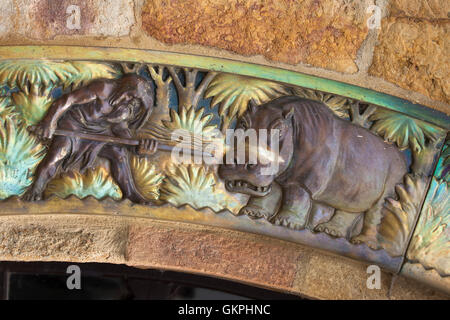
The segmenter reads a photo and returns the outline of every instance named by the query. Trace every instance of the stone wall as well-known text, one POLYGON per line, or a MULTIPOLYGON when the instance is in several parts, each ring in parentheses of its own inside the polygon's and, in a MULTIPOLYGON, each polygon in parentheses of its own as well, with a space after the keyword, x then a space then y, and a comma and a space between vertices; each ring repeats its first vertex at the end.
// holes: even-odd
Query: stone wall
POLYGON ((3 0, 0 5, 0 45, 46 44, 61 44, 137 48, 163 50, 229 58, 274 66, 346 82, 394 95, 435 108, 449 114, 449 39, 449 19, 450 3, 437 0, 366 0, 362 1, 342 0, 245 0, 207 0, 195 2, 188 0, 112 0, 96 1, 66 0, 51 2, 40 0, 3 0), (80 11, 79 28, 73 28, 76 17, 72 6, 77 6, 80 11))

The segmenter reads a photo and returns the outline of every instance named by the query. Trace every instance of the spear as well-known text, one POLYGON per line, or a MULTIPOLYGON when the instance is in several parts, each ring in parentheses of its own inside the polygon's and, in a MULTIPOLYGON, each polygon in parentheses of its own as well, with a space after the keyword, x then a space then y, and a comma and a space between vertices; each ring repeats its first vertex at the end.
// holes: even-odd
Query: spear
MULTIPOLYGON (((86 133, 60 129, 55 129, 54 135, 69 137, 78 138, 86 140, 94 141, 113 144, 118 144, 132 146, 140 146, 140 140, 136 139, 130 139, 98 134, 88 134, 86 133)), ((210 153, 205 152, 202 150, 198 150, 191 146, 187 144, 183 143, 181 147, 189 147, 195 156, 196 155, 212 157, 210 153)), ((157 150, 164 151, 173 152, 174 146, 169 145, 161 143, 158 143, 157 150)), ((35 125, 28 127, 28 131, 34 133, 36 129, 35 125)), ((142 154, 146 154, 145 150, 138 150, 142 154)))

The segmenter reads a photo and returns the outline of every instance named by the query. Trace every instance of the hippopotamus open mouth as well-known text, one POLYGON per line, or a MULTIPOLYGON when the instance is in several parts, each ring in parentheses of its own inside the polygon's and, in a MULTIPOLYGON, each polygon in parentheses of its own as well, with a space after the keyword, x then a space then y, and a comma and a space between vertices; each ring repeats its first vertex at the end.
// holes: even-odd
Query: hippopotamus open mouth
POLYGON ((231 192, 242 193, 255 196, 261 197, 266 195, 270 192, 272 188, 271 184, 267 186, 256 186, 246 181, 240 180, 226 180, 225 185, 227 190, 231 192))

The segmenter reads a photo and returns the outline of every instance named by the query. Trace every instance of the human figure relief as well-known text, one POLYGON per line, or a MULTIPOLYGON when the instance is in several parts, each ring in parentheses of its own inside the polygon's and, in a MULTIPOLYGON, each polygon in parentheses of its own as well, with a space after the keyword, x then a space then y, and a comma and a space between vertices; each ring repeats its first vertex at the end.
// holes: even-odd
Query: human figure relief
POLYGON ((149 118, 153 108, 154 96, 151 85, 143 78, 137 75, 127 75, 119 79, 111 80, 97 80, 84 87, 62 96, 53 103, 45 116, 33 130, 36 135, 45 140, 51 140, 47 154, 39 165, 35 174, 35 180, 22 198, 29 201, 42 199, 44 191, 48 183, 61 169, 65 171, 73 169, 78 164, 81 172, 93 166, 95 159, 99 156, 109 160, 112 175, 122 191, 123 197, 138 203, 143 203, 147 201, 137 189, 130 167, 130 154, 134 152, 147 155, 155 152, 158 146, 156 141, 148 139, 138 140, 138 148, 116 141, 135 141, 136 132, 142 127, 149 118), (73 134, 58 134, 58 132, 67 132, 73 134))

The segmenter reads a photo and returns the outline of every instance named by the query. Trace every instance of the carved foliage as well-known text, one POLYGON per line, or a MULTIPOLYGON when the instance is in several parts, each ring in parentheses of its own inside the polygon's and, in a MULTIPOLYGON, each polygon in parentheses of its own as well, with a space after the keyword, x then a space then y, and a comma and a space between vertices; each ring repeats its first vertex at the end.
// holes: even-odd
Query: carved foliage
POLYGON ((44 116, 53 101, 47 96, 32 95, 28 95, 23 92, 16 92, 12 94, 12 100, 15 110, 20 114, 21 118, 28 125, 34 125, 38 123, 44 116))
POLYGON ((412 261, 421 263, 426 269, 433 268, 444 277, 450 275, 450 200, 449 183, 443 180, 433 179, 422 212, 408 251, 407 258, 412 261))
POLYGON ((18 87, 19 89, 27 94, 36 94, 46 92, 55 87, 61 85, 65 87, 72 85, 76 87, 85 84, 86 82, 96 78, 113 78, 119 75, 117 71, 111 66, 107 64, 81 61, 69 62, 57 62, 41 60, 16 60, 12 61, 4 61, 0 62, 0 83, 5 84, 12 88, 18 87))
POLYGON ((185 204, 190 204, 194 209, 210 208, 216 212, 228 209, 235 211, 238 204, 232 197, 222 190, 217 187, 218 183, 217 179, 214 173, 206 168, 192 165, 182 166, 171 165, 167 170, 167 177, 162 186, 161 199, 166 201, 178 207, 185 204))
POLYGON ((110 64, 83 61, 67 62, 59 62, 40 60, 14 60, 14 61, 0 61, 0 86, 7 86, 11 89, 10 93, 2 87, 0 101, 0 127, 2 148, 0 152, 0 156, 4 161, 1 168, 2 198, 14 195, 19 195, 30 185, 32 173, 39 162, 43 157, 43 148, 34 137, 27 132, 26 127, 38 123, 45 114, 52 102, 51 93, 53 89, 60 86, 64 88, 81 86, 96 78, 116 78, 120 73, 110 64))
POLYGON ((109 175, 108 171, 103 167, 97 167, 99 168, 89 170, 84 174, 80 174, 79 172, 73 171, 59 178, 52 181, 47 188, 46 193, 48 195, 55 195, 62 198, 66 198, 72 194, 81 199, 91 196, 97 199, 101 199, 108 197, 118 200, 122 198, 122 193, 119 187, 109 175))
MULTIPOLYGON (((101 78, 113 79, 122 73, 146 73, 149 81, 153 80, 156 87, 155 112, 141 132, 142 137, 152 137, 169 144, 172 132, 181 129, 190 135, 213 140, 219 126, 214 120, 214 107, 218 105, 218 117, 221 121, 220 130, 228 129, 234 121, 245 113, 250 100, 259 105, 279 97, 292 94, 324 103, 338 116, 382 136, 386 141, 396 144, 400 150, 411 148, 413 160, 412 173, 405 176, 404 183, 395 187, 397 198, 388 198, 382 211, 383 217, 378 228, 377 241, 391 256, 401 256, 404 252, 422 203, 430 169, 440 140, 446 132, 425 122, 391 111, 369 105, 361 105, 352 99, 303 88, 290 88, 278 83, 236 75, 200 71, 195 69, 139 64, 131 65, 127 64, 115 65, 91 62, 9 61, 0 62, 0 84, 15 90, 0 90, 0 198, 22 194, 31 182, 35 167, 43 157, 43 147, 27 131, 24 127, 37 124, 42 118, 53 101, 52 90, 58 87, 68 90, 83 86, 92 79, 101 78), (177 109, 171 96, 175 92, 178 103, 177 109), (209 109, 205 105, 205 100, 211 98, 209 109)), ((237 214, 243 205, 234 194, 226 191, 215 166, 173 165, 166 155, 157 154, 154 158, 130 156, 131 169, 137 188, 145 199, 160 204, 166 202, 178 207, 188 204, 197 209, 210 208, 216 212, 227 210, 237 214)), ((422 219, 418 226, 422 238, 415 239, 412 245, 411 258, 431 267, 443 258, 424 258, 424 252, 430 255, 448 243, 447 219, 448 202, 442 200, 447 191, 444 179, 448 179, 448 153, 450 148, 445 148, 444 166, 438 179, 433 180, 436 190, 433 200, 428 200, 428 215, 422 219)), ((110 170, 98 165, 96 169, 83 174, 76 170, 53 180, 46 191, 47 195, 56 195, 63 198, 73 194, 80 198, 92 196, 98 199, 109 197, 120 200, 123 193, 111 176, 110 170)), ((284 215, 291 215, 290 210, 283 210, 284 215)), ((299 207, 299 203, 294 203, 292 207, 299 207)), ((305 206, 304 210, 308 212, 310 206, 305 206)), ((203 148, 201 144, 195 147, 203 148)))
POLYGON ((4 119, 7 118, 13 118, 17 116, 17 114, 13 106, 12 106, 10 97, 0 96, 0 118, 4 119))
POLYGON ((383 109, 377 109, 370 118, 374 122, 371 128, 371 130, 381 135, 388 141, 397 145, 399 149, 411 148, 413 161, 412 166, 413 174, 405 176, 405 183, 396 187, 396 192, 399 200, 387 199, 385 207, 383 210, 383 218, 379 227, 379 233, 380 242, 385 249, 393 256, 399 256, 403 254, 406 249, 407 242, 413 229, 415 220, 419 214, 431 172, 435 156, 438 151, 437 145, 444 135, 445 131, 427 123, 398 113, 383 109))
POLYGON ((440 179, 442 179, 448 182, 450 182, 450 140, 447 140, 443 150, 443 152, 441 156, 440 163, 438 166, 437 171, 435 175, 436 176, 440 179))
POLYGON ((10 196, 22 194, 27 187, 32 183, 32 178, 34 170, 39 162, 43 157, 43 146, 13 119, 7 117, 5 118, 0 118, 0 199, 4 199, 10 196))
POLYGON ((421 176, 406 175, 405 180, 403 185, 397 185, 395 189, 399 198, 396 200, 391 198, 387 198, 385 206, 382 211, 383 213, 383 218, 379 227, 379 237, 381 245, 393 256, 401 256, 406 248, 409 236, 414 226, 415 219, 420 211, 422 201, 426 186, 427 179, 421 176))
POLYGON ((407 258, 413 262, 417 262, 422 264, 427 269, 433 268, 442 276, 450 276, 450 193, 448 176, 449 156, 449 140, 447 140, 440 158, 426 198, 424 204, 423 208, 407 253, 407 258))
POLYGON ((293 92, 300 97, 322 102, 328 106, 335 114, 342 118, 349 118, 349 108, 354 102, 353 100, 348 98, 318 91, 299 87, 293 88, 293 92))
POLYGON ((417 120, 398 113, 383 109, 378 109, 370 119, 375 122, 371 129, 375 132, 381 135, 388 141, 395 142, 400 149, 406 149, 409 145, 413 150, 415 152, 420 152, 424 147, 425 149, 427 139, 434 141, 438 140, 439 137, 443 135, 443 130, 429 124, 423 121, 417 120))
POLYGON ((193 106, 185 108, 181 106, 178 112, 173 109, 170 110, 171 121, 163 120, 163 123, 166 128, 172 132, 177 130, 181 130, 186 131, 191 134, 206 138, 208 138, 213 135, 216 128, 216 126, 209 124, 213 116, 212 114, 205 115, 203 108, 196 110, 193 106))
POLYGON ((205 93, 206 98, 213 97, 211 106, 219 105, 219 113, 223 118, 222 130, 226 129, 235 117, 243 114, 247 108, 249 101, 253 99, 255 103, 260 104, 281 96, 287 94, 287 89, 282 85, 274 82, 237 75, 227 74, 218 74, 211 82, 205 93))
POLYGON ((137 187, 144 197, 148 200, 155 200, 159 199, 160 193, 160 187, 164 178, 164 174, 158 172, 156 168, 152 163, 151 160, 145 157, 138 157, 134 156, 131 160, 131 166, 133 174, 137 187))

